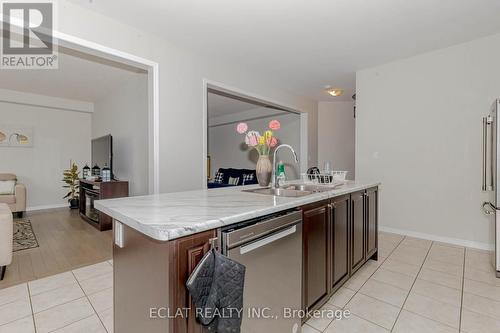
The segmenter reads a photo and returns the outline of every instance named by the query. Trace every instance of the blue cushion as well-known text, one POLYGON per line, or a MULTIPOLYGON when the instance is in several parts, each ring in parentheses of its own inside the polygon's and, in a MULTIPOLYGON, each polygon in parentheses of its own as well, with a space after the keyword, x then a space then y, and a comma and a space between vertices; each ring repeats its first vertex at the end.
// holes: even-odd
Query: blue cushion
POLYGON ((239 185, 243 185, 243 175, 248 174, 254 174, 253 181, 245 181, 245 185, 256 184, 257 184, 256 171, 251 169, 246 169, 224 168, 219 168, 218 172, 222 172, 224 174, 222 184, 227 184, 229 183, 229 179, 230 177, 235 178, 239 178, 238 186, 239 185))
POLYGON ((236 185, 222 184, 212 182, 208 182, 207 184, 207 188, 210 189, 216 188, 231 187, 236 185))

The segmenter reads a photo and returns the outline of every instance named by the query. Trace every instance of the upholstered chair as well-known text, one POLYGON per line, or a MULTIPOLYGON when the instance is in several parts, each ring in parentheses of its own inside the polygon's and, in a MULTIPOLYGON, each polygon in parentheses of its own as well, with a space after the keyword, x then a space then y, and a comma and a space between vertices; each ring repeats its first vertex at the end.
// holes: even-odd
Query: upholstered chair
POLYGON ((16 175, 12 174, 0 173, 0 181, 7 181, 12 180, 16 181, 15 189, 14 194, 0 195, 0 203, 4 203, 8 205, 12 213, 16 213, 20 218, 26 210, 26 188, 22 183, 17 183, 17 179, 16 175))
POLYGON ((10 265, 12 261, 13 243, 13 218, 12 213, 8 205, 4 203, 0 203, 0 280, 3 280, 5 273, 7 265, 10 265))

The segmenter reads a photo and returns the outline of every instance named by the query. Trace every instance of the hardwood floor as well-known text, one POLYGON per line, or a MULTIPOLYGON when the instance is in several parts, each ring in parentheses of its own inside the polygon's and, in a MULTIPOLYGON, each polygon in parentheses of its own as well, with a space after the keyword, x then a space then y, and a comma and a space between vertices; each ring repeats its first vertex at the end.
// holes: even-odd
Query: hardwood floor
POLYGON ((8 266, 4 280, 0 282, 0 289, 24 282, 59 273, 71 270, 80 267, 111 259, 112 255, 112 231, 100 232, 84 221, 79 217, 78 210, 60 209, 29 212, 25 217, 30 220, 39 244, 38 248, 31 249, 14 252, 12 264, 8 266))

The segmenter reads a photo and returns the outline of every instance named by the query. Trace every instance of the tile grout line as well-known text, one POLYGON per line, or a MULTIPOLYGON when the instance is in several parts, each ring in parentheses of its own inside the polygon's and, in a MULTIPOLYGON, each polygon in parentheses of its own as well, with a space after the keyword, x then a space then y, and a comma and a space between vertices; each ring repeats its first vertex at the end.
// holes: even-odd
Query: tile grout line
POLYGON ((434 243, 434 241, 431 241, 431 243, 427 251, 426 255, 423 260, 419 270, 416 277, 415 278, 401 307, 390 331, 392 333, 398 320, 403 310, 409 296, 414 286, 415 282, 416 282, 425 262, 434 243))
POLYGON ((48 332, 49 333, 55 332, 62 329, 67 327, 71 325, 87 319, 93 316, 95 314, 93 314, 87 317, 83 318, 82 318, 76 321, 70 323, 61 327, 55 329, 48 332))
MULTIPOLYGON (((51 292, 60 289, 62 287, 66 287, 71 285, 75 283, 74 282, 70 284, 63 284, 58 286, 51 289, 45 290, 47 291, 40 292, 36 294, 30 294, 30 298, 32 296, 38 296, 48 292, 51 292)), ((28 281, 28 286, 29 284, 29 282, 28 281)), ((30 281, 30 282, 34 282, 32 281, 30 281)), ((38 280, 33 280, 36 281, 38 280)))
MULTIPOLYGON (((37 313, 45 312, 58 306, 67 304, 76 300, 83 298, 88 298, 88 296, 90 296, 105 290, 109 289, 113 288, 112 287, 101 290, 91 294, 87 295, 81 286, 79 282, 75 276, 75 280, 76 281, 71 284, 63 285, 62 287, 66 287, 74 285, 73 284, 78 286, 82 291, 84 295, 85 296, 74 298, 76 299, 71 300, 55 305, 49 307, 38 312, 37 313)), ((59 289, 60 287, 55 287, 57 288, 51 289, 34 295, 29 294, 30 300, 31 303, 31 296, 38 296, 48 292, 51 292, 59 289)), ((84 281, 88 280, 89 279, 85 279, 84 281)), ((33 310, 33 314, 35 314, 33 310)))
MULTIPOLYGON (((414 314, 415 316, 423 318, 438 324, 442 326, 445 326, 453 330, 457 330, 457 328, 449 325, 450 324, 444 323, 439 321, 422 315, 413 311, 406 309, 403 310, 405 311, 414 314)), ((458 332, 456 333, 466 333, 464 332, 456 331, 458 332)))
MULTIPOLYGON (((301 326, 304 327, 302 326, 307 326, 315 332, 323 333, 325 331, 320 331, 310 325, 306 323, 305 323, 301 326)), ((328 329, 328 326, 327 327, 328 329)))
MULTIPOLYGON (((101 324, 106 332, 111 333, 113 332, 108 332, 108 330, 104 324, 104 323, 96 310, 94 306, 88 297, 87 293, 85 291, 78 280, 72 270, 71 272, 73 275, 84 294, 86 298, 93 310, 95 314, 101 323, 101 324)), ((114 304, 113 305, 114 307, 114 304)))
POLYGON ((33 325, 35 333, 37 332, 37 329, 34 317, 34 313, 35 315, 33 308, 31 295, 30 290, 29 284, 27 283, 26 282, 27 292, 28 290, 28 295, 30 303, 31 310, 32 314, 31 313, 33 325))
MULTIPOLYGON (((346 304, 340 309, 345 310, 345 308, 355 296, 359 293, 361 289, 372 276, 380 269, 382 265, 390 256, 400 245, 406 237, 407 236, 403 236, 399 242, 397 244, 384 259, 377 268, 367 279, 361 286, 357 291, 347 288, 349 287, 343 287, 345 288, 354 291, 354 293, 349 299, 346 303, 346 304)), ((373 324, 384 329, 386 329, 385 327, 381 326, 378 324, 359 316, 355 314, 350 314, 355 316, 373 324)), ((332 322, 330 322, 323 332, 331 326, 335 321, 334 319, 332 322)), ((368 295, 365 295, 361 293, 362 295, 366 296, 368 295)), ((341 289, 343 286, 342 284, 341 289)), ((370 297, 372 296, 367 296, 370 297)))
POLYGON ((405 235, 398 243, 394 248, 382 262, 378 265, 376 270, 372 273, 370 275, 368 278, 361 286, 356 292, 356 294, 360 291, 369 279, 380 269, 382 265, 393 253, 400 245, 406 237, 405 235))
POLYGON ((0 325, 0 329, 1 328, 5 326, 13 323, 24 319, 29 317, 33 318, 33 314, 29 315, 27 315, 23 317, 9 321, 4 323, 0 325))
MULTIPOLYGON (((56 329, 57 330, 63 328, 80 321, 89 318, 95 314, 98 318, 106 332, 108 332, 98 313, 93 306, 88 297, 95 294, 95 293, 87 295, 87 294, 82 287, 79 280, 76 277, 72 271, 68 271, 76 281, 71 283, 79 286, 85 296, 74 299, 57 305, 52 306, 48 308, 38 312, 39 313, 45 312, 58 306, 64 305, 83 298, 87 299, 92 308, 94 312, 93 314, 87 317, 80 319, 61 327, 56 329)), ((36 296, 59 289, 56 287, 39 293, 35 295, 31 295, 29 283, 38 280, 27 281, 22 283, 26 285, 31 310, 31 314, 27 316, 5 323, 0 326, 3 326, 28 317, 31 316, 33 323, 34 328, 37 333, 37 327, 35 322, 34 315, 35 315, 32 303, 32 296, 36 296)), ((85 281, 105 274, 101 274, 83 280, 81 281, 85 281)), ((3 304, 6 305, 11 304, 16 302, 20 300, 16 300, 3 304)), ((96 292, 96 293, 100 292, 104 290, 111 289, 111 287, 96 292)), ((62 286, 68 286, 72 284, 70 284, 66 284, 62 286)), ((62 272, 55 275, 61 274, 66 272, 62 272)), ((108 265, 112 266, 109 262, 108 265)))
MULTIPOLYGON (((54 309, 54 308, 59 306, 66 305, 72 302, 83 299, 84 298, 88 298, 85 296, 83 296, 78 298, 59 304, 43 310, 39 312, 36 313, 37 314, 41 313, 54 309)), ((88 317, 75 321, 76 322, 80 321, 80 320, 88 318, 88 317)), ((34 312, 32 315, 34 318, 35 313, 34 312)), ((66 327, 68 325, 66 325, 62 327, 66 327)))
POLYGON ((467 248, 464 248, 463 268, 462 273, 462 282, 461 299, 460 306, 459 325, 459 332, 461 332, 462 321, 463 305, 464 295, 465 275, 465 268, 466 262, 467 248))
MULTIPOLYGON (((377 267, 374 271, 374 272, 369 275, 367 279, 361 286, 358 290, 352 290, 355 291, 355 292, 351 298, 350 298, 346 304, 346 306, 363 287, 372 276, 380 269, 382 265, 399 246, 406 237, 403 237, 388 255, 389 256, 385 257, 383 261, 377 267)), ((350 288, 346 287, 344 287, 348 289, 350 288)), ((346 307, 344 306, 342 309, 343 309, 346 307)), ((344 283, 345 284, 348 280, 344 283)))
MULTIPOLYGON (((407 236, 403 236, 401 239, 380 264, 377 268, 368 278, 362 285, 349 300, 346 304, 347 307, 347 305, 352 299, 356 295, 359 293, 365 296, 364 294, 359 291, 363 288, 363 287, 374 274, 380 269, 382 265, 394 252, 402 243, 406 237, 407 236)), ((384 329, 386 329, 386 328, 380 325, 362 317, 355 314, 352 314, 375 325, 384 329)), ((371 297, 372 296, 367 296, 369 297, 371 297)), ((342 309, 345 309, 345 305, 344 308, 342 309)))

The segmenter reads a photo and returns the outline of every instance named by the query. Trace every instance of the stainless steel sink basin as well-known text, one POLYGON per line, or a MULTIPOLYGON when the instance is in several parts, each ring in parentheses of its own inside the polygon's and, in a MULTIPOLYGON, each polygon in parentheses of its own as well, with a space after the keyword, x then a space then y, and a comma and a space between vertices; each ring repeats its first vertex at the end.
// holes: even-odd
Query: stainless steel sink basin
POLYGON ((290 184, 283 187, 290 190, 308 191, 314 193, 330 191, 341 185, 342 184, 336 185, 322 185, 302 184, 290 184))
POLYGON ((281 188, 273 189, 275 188, 260 188, 256 189, 248 190, 243 190, 243 192, 247 192, 252 193, 270 195, 284 197, 300 197, 309 195, 313 193, 312 191, 295 189, 281 188))

